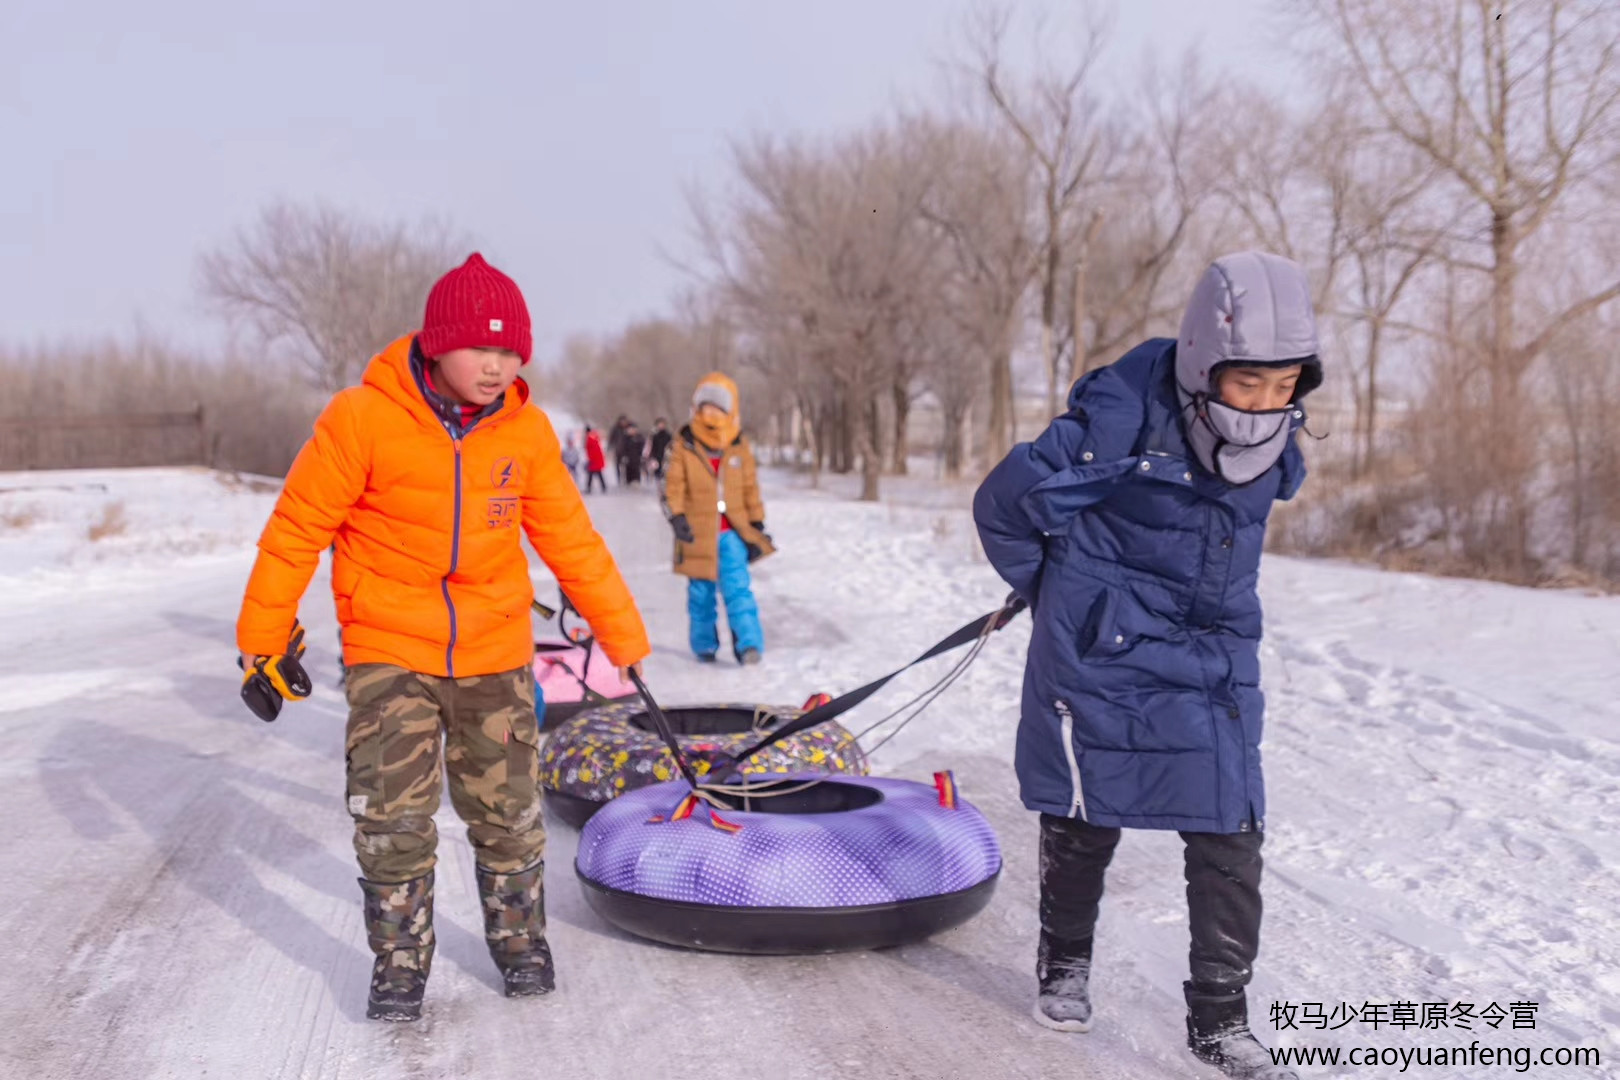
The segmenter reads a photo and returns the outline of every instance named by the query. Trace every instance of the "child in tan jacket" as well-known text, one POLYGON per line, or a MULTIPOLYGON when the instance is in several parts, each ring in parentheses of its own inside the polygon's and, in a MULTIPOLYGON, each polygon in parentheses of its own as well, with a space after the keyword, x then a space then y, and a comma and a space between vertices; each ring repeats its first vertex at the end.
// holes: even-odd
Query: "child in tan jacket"
POLYGON ((719 648, 716 593, 724 600, 734 656, 742 665, 759 663, 765 646, 758 608, 751 586, 749 564, 775 551, 764 524, 765 512, 759 491, 756 460, 748 439, 742 435, 736 383, 721 373, 712 373, 700 381, 693 398, 692 418, 670 446, 665 497, 675 535, 674 571, 688 576, 689 642, 700 661, 714 662, 719 648))

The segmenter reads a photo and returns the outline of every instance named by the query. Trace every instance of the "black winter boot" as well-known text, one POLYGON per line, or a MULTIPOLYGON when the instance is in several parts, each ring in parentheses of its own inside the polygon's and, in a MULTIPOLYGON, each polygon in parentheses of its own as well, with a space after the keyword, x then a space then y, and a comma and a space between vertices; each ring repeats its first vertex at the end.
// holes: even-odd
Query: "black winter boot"
POLYGON ((550 993, 555 987, 554 963, 545 935, 542 861, 524 870, 504 875, 478 866, 477 877, 484 915, 486 942, 503 979, 506 997, 535 996, 550 993))
POLYGON ((1273 1063, 1270 1052, 1256 1039, 1248 1025, 1245 992, 1240 988, 1201 987, 1189 980, 1184 986, 1188 1009, 1187 1017, 1188 1045, 1194 1056, 1238 1080, 1299 1080, 1298 1073, 1287 1065, 1273 1063))
POLYGON ((431 871, 422 877, 402 883, 381 883, 358 879, 364 893, 364 909, 369 945, 376 956, 370 985, 367 1018, 389 1021, 413 1021, 419 1018, 435 945, 432 917, 434 875, 431 871))
POLYGON ((1039 993, 1033 1015, 1039 1024, 1054 1030, 1070 1032, 1084 1032, 1090 1030, 1092 1015, 1089 987, 1093 940, 1065 941, 1052 937, 1043 930, 1038 947, 1037 970, 1039 993))

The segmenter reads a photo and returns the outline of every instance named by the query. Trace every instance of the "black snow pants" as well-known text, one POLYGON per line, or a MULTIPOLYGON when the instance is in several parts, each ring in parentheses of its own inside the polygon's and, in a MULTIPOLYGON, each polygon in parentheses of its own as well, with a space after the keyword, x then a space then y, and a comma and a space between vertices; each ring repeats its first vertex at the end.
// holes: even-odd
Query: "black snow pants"
MULTIPOLYGON (((1231 834, 1181 832, 1185 847, 1185 879, 1191 931, 1189 994, 1199 990, 1216 994, 1237 992, 1249 983, 1258 947, 1262 908, 1260 889, 1262 832, 1256 831, 1231 834)), ((1121 837, 1121 830, 1042 813, 1040 817, 1040 915, 1043 934, 1063 942, 1089 941, 1095 930, 1106 870, 1121 837)))

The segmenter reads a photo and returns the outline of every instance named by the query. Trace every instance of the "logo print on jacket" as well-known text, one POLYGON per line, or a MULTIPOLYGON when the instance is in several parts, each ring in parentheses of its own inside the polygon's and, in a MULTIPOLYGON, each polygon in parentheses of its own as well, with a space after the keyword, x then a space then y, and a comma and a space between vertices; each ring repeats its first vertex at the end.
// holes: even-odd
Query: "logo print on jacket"
MULTIPOLYGON (((487 526, 492 529, 510 527, 520 519, 521 514, 519 497, 515 494, 502 494, 488 499, 486 513, 487 526)), ((501 492, 515 492, 521 485, 521 468, 514 457, 504 456, 494 461, 490 473, 490 485, 501 492)))
POLYGON ((521 518, 520 499, 515 496, 498 496, 488 499, 486 514, 488 527, 492 529, 512 526, 521 518))
POLYGON ((492 467, 490 475, 491 486, 498 489, 505 489, 518 484, 521 478, 521 472, 514 458, 510 456, 499 458, 492 467))

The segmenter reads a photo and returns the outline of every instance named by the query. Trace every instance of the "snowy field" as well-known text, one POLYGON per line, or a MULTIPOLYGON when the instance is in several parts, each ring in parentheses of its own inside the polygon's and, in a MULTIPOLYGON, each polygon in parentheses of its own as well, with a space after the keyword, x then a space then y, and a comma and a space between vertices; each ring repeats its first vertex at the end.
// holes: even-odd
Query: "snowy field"
MULTIPOLYGON (((876 758, 878 772, 921 779, 946 766, 1001 832, 1007 864, 994 901, 975 921, 924 944, 891 951, 811 958, 733 958, 652 946, 622 935, 591 914, 571 873, 575 834, 554 828, 547 901, 560 990, 547 1000, 504 1000, 483 945, 466 834, 445 807, 437 902, 439 948, 422 1023, 392 1027, 363 1019, 369 965, 342 791, 342 700, 324 567, 304 602, 317 693, 265 726, 240 705, 231 630, 256 539, 275 489, 190 470, 0 474, 0 943, 0 1076, 7 1078, 290 1077, 821 1078, 1213 1078, 1184 1052, 1180 996, 1188 940, 1176 837, 1133 832, 1113 864, 1099 932, 1093 1033, 1050 1033, 1032 1023, 1036 820, 1019 805, 1011 762, 1026 618, 994 638, 976 667, 876 758)), ((1603 1066, 1302 1068, 1304 1076, 1620 1077, 1620 601, 1273 557, 1265 568, 1268 816, 1266 926, 1250 1009, 1265 1041, 1305 1047, 1422 1048, 1599 1049, 1603 1066), (1271 1003, 1364 1004, 1537 1002, 1533 1029, 1427 1030, 1364 1026, 1273 1032, 1271 1003)), ((745 699, 784 703, 866 682, 1000 601, 1005 591, 975 550, 965 488, 897 481, 884 504, 855 504, 842 478, 812 492, 797 477, 765 473, 770 526, 784 553, 757 568, 768 656, 758 669, 697 665, 685 648, 684 583, 668 571, 669 537, 650 492, 612 492, 589 504, 645 610, 655 645, 648 681, 666 703, 745 699)), ((939 677, 941 665, 910 674, 852 717, 857 728, 939 677)))

